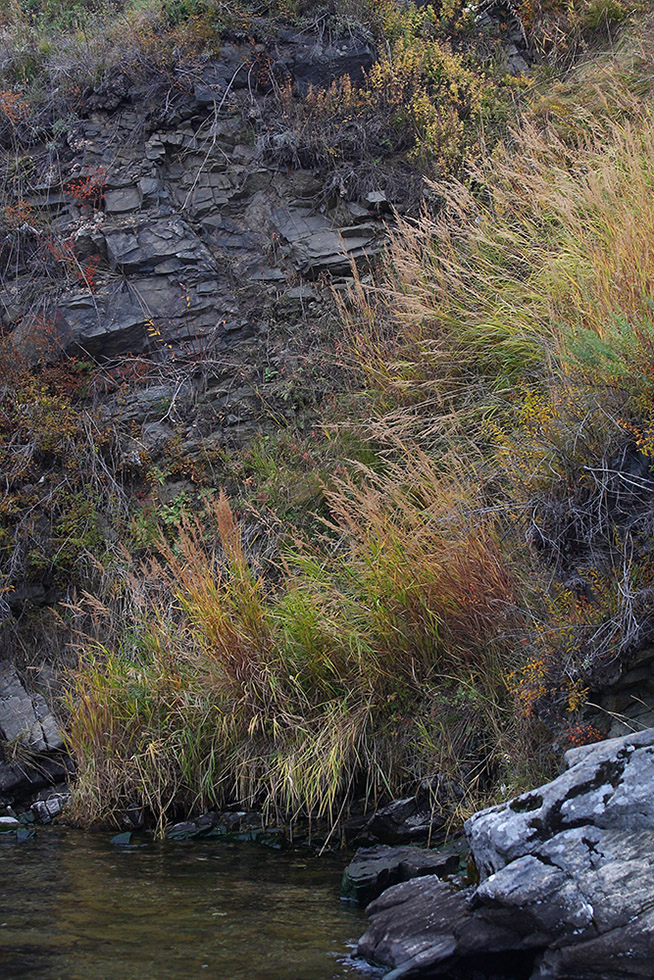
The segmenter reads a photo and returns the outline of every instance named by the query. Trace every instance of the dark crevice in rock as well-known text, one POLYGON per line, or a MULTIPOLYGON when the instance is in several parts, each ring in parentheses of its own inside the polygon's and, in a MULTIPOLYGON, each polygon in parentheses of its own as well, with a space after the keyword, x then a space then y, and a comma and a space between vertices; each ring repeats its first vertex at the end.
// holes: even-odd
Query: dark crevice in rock
POLYGON ((528 980, 533 974, 534 968, 543 950, 528 951, 511 951, 503 953, 487 954, 464 959, 451 970, 446 973, 432 974, 444 977, 444 980, 528 980))
MULTIPOLYGON (((624 763, 622 755, 614 759, 607 760, 599 764, 593 776, 588 780, 571 786, 565 798, 556 800, 545 812, 540 818, 534 818, 530 821, 530 825, 537 833, 540 839, 544 841, 550 838, 563 829, 570 829, 583 826, 588 822, 585 818, 578 821, 563 817, 561 813, 564 805, 577 798, 592 792, 607 784, 611 786, 614 792, 618 786, 624 770, 624 763)), ((603 799, 604 808, 608 805, 613 793, 606 793, 603 799)), ((516 809, 515 802, 511 809, 516 809)))
POLYGON ((540 808, 543 802, 542 797, 536 794, 529 794, 512 801, 509 805, 514 812, 529 812, 540 808))

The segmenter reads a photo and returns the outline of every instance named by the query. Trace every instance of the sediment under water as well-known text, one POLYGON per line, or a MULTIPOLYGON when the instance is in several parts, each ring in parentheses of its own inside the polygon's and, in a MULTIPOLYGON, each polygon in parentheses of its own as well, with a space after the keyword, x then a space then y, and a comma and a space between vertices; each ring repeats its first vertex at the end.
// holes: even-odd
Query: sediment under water
POLYGON ((35 839, 21 843, 0 842, 0 980, 233 980, 342 980, 362 976, 346 959, 350 945, 365 929, 361 911, 338 902, 338 893, 344 858, 291 852, 281 853, 241 844, 164 842, 133 849, 111 847, 108 836, 56 828, 40 828, 35 839))

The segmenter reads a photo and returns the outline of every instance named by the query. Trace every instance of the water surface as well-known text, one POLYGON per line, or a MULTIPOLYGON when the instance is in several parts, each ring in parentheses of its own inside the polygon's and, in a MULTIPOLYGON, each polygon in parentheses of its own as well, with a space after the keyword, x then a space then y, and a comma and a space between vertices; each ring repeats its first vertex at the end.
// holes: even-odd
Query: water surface
POLYGON ((344 858, 269 851, 252 845, 203 842, 149 844, 136 850, 111 847, 109 837, 58 828, 39 828, 35 839, 21 843, 0 841, 0 980, 248 980, 361 980, 361 974, 345 959, 352 942, 365 930, 363 913, 337 901, 344 858))

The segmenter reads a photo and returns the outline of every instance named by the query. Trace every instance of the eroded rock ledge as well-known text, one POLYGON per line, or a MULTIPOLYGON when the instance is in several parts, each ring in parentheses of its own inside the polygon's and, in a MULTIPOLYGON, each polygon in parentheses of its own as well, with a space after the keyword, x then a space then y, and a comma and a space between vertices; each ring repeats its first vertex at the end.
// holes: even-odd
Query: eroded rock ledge
POLYGON ((369 925, 357 948, 360 956, 390 969, 386 980, 408 976, 491 977, 538 980, 618 980, 650 976, 654 936, 654 728, 567 752, 566 771, 551 783, 500 806, 477 813, 466 823, 466 834, 482 880, 478 886, 457 891, 433 875, 420 878, 391 887, 368 907, 369 925))

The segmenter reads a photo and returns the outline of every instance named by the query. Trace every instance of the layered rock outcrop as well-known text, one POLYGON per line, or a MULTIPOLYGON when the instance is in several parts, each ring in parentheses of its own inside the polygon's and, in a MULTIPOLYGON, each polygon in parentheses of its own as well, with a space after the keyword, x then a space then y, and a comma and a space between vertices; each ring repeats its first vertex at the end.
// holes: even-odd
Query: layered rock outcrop
MULTIPOLYGON (((165 106, 150 106, 144 93, 115 85, 89 98, 86 117, 78 120, 67 135, 68 158, 47 170, 22 203, 36 215, 47 216, 53 234, 27 224, 13 233, 17 242, 4 242, 15 260, 11 275, 0 286, 0 306, 9 324, 23 317, 12 333, 16 343, 26 351, 44 314, 42 302, 27 316, 23 299, 36 270, 50 263, 59 275, 67 269, 68 280, 58 296, 48 282, 49 311, 56 330, 57 347, 105 358, 161 349, 183 351, 206 343, 224 353, 259 327, 267 305, 279 298, 299 274, 310 279, 350 273, 353 260, 365 266, 377 255, 384 239, 383 226, 366 206, 315 206, 323 184, 314 170, 273 162, 273 147, 252 145, 254 128, 245 116, 259 117, 262 93, 252 79, 251 48, 225 44, 217 61, 204 65, 192 88, 169 94, 165 106), (249 92, 247 104, 238 102, 239 89, 249 92)), ((371 48, 350 41, 332 50, 319 50, 314 39, 293 36, 279 41, 273 66, 299 86, 328 84, 339 75, 359 73, 373 62, 371 48)), ((35 170, 46 163, 34 149, 35 170)))

